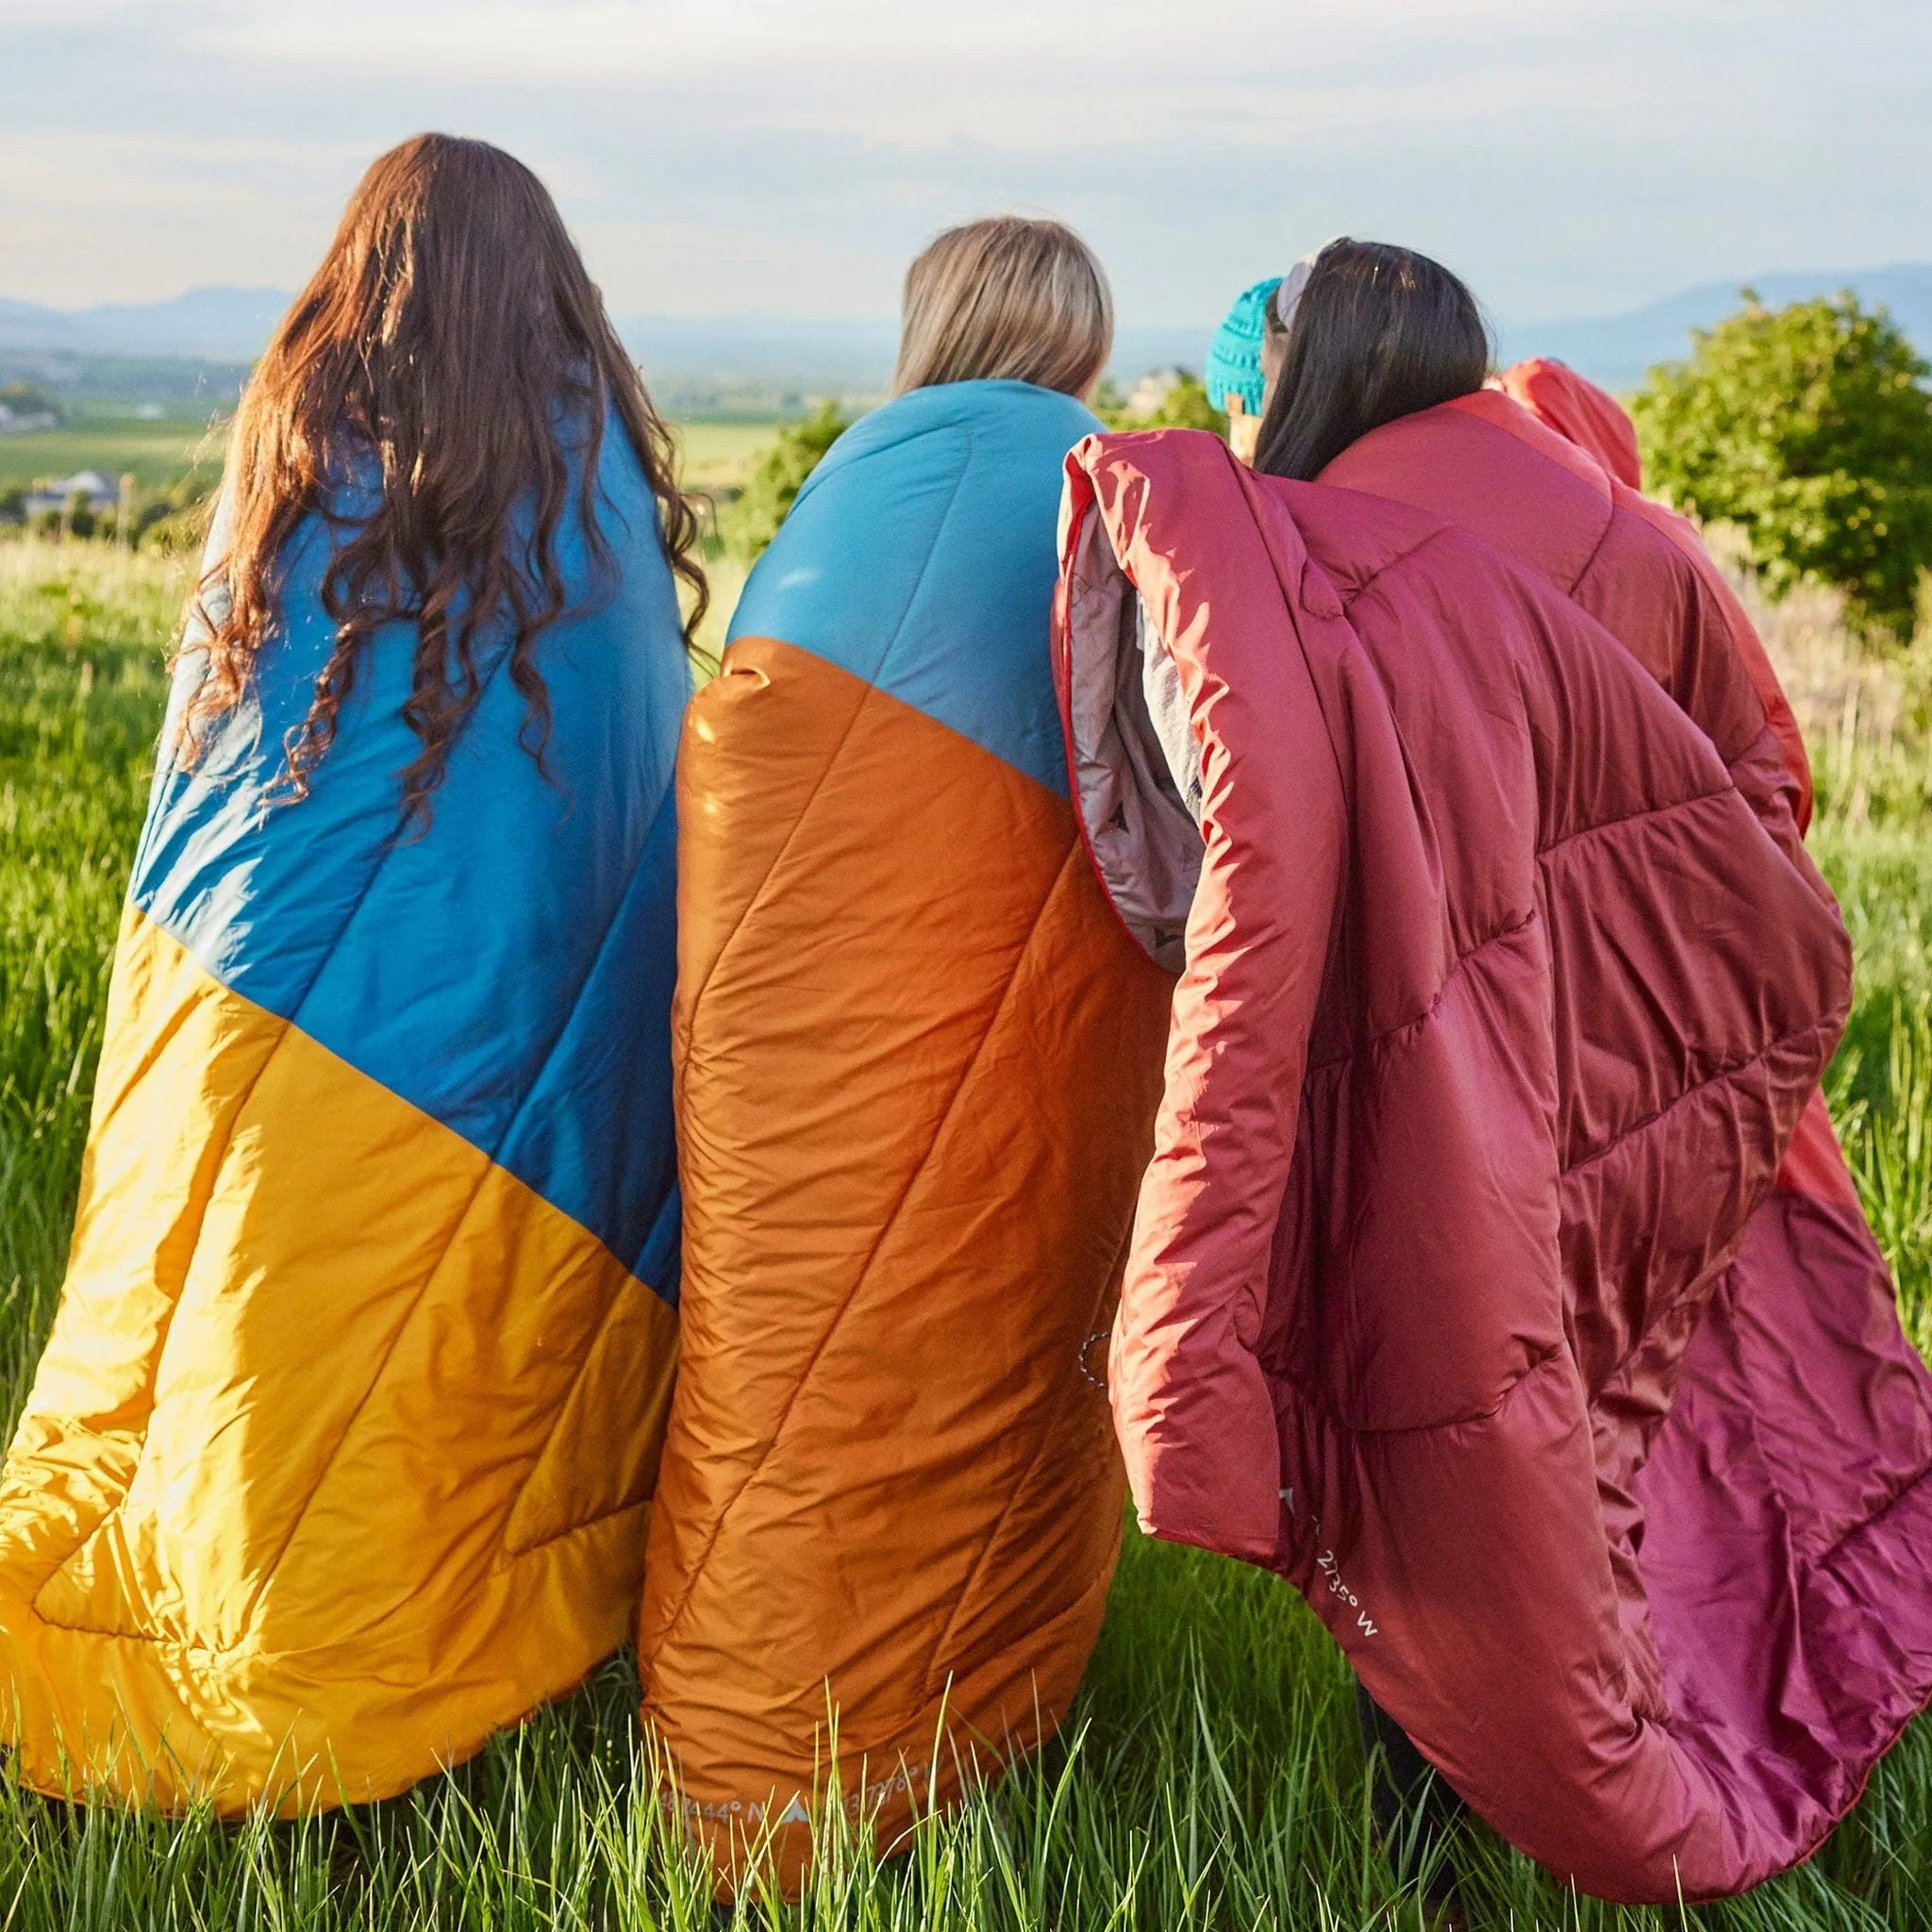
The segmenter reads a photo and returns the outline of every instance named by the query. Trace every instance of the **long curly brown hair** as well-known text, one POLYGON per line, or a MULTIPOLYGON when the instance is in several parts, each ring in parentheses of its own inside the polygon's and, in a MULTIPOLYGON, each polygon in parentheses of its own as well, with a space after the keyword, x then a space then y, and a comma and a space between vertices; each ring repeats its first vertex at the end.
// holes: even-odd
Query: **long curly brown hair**
POLYGON ((564 614, 568 594, 555 549, 575 472, 587 545, 600 569, 609 562, 594 512, 595 483, 607 412, 623 424, 658 503, 668 560, 691 591, 687 643, 707 604, 695 509, 676 487, 674 440, 621 344, 547 191, 511 156, 480 142, 427 133, 381 155, 358 184, 325 260, 285 318, 250 381, 233 429, 225 477, 232 539, 198 591, 205 670, 183 715, 184 757, 193 763, 213 723, 241 705, 277 615, 280 558, 291 534, 313 512, 329 520, 335 545, 321 596, 336 636, 306 718, 285 740, 284 796, 301 798, 332 741, 375 631, 400 619, 416 629, 412 688, 403 714, 422 748, 401 774, 404 822, 425 824, 453 744, 482 694, 478 646, 508 634, 508 675, 526 705, 523 742, 541 765, 550 722, 548 692, 535 658, 540 633, 564 614))

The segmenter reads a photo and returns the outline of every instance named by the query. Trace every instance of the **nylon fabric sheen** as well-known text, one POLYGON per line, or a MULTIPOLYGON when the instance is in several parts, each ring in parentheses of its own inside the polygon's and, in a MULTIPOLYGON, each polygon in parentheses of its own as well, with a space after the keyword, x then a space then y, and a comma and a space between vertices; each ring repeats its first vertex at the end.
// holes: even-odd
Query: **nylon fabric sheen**
MULTIPOLYGON (((1203 745, 1205 861, 1190 921, 1155 1158, 1143 1186, 1112 1358, 1114 1406, 1140 1517, 1150 1532, 1269 1565, 1303 1589, 1373 1692, 1482 1816, 1561 1878, 1608 1899, 1663 1902, 1733 1894, 1809 1853, 1932 1686, 1932 1398, 1848 1220, 1774 1197, 1774 1175, 1849 1008, 1850 954, 1836 910, 1751 753, 1697 730, 1657 677, 1554 581, 1432 513, 1349 490, 1253 477, 1205 435, 1093 438, 1071 458, 1061 653, 1082 650, 1077 559, 1093 518, 1175 658, 1203 745), (1783 1274, 1784 1289, 1759 1300, 1737 1284, 1783 1274)), ((1467 474, 1473 504, 1509 483, 1467 474)))
POLYGON ((640 1641, 645 1715, 671 1749, 683 1809, 734 1884, 758 1849, 783 1885, 801 1882, 812 1819, 838 1805, 891 1841, 914 1814, 1049 1732, 1068 1707, 1098 1629, 1120 1535, 1122 1486, 1099 1359, 1151 1129, 1172 982, 1127 941, 1086 865, 1070 806, 1048 657, 1060 462, 1093 419, 1071 398, 1013 382, 966 382, 910 392, 848 429, 814 474, 747 585, 720 675, 693 700, 679 758, 680 955, 675 1031, 686 1223, 682 1361, 653 1529, 640 1641))
MULTIPOLYGON (((1809 824, 1812 781, 1801 733, 1757 631, 1690 522, 1627 488, 1582 443, 1561 437, 1506 394, 1485 391, 1396 421, 1365 437, 1328 466, 1320 480, 1412 505, 1470 526, 1557 584, 1646 665, 1718 748, 1771 833, 1790 848, 1809 824)), ((1849 1211, 1856 1240, 1869 1252, 1863 1278, 1885 1275, 1821 1093, 1811 1099, 1780 1174, 1781 1186, 1849 1211)), ((1589 386, 1561 365, 1550 365, 1533 392, 1547 403, 1559 376, 1565 392, 1589 386)), ((1598 391, 1593 413, 1576 404, 1563 420, 1596 425, 1617 404, 1598 391)))
MULTIPOLYGON (((1629 486, 1610 491, 1618 507, 1644 519, 1670 538, 1695 569, 1708 597, 1715 599, 1740 661, 1765 712, 1782 761, 1798 789, 1793 807, 1798 833, 1807 832, 1813 810, 1813 783, 1804 736, 1759 636, 1736 591, 1705 546, 1693 522, 1641 494, 1635 426, 1616 400, 1559 362, 1532 361, 1504 372, 1497 384, 1540 422, 1591 455, 1616 483, 1629 486)), ((1780 1186, 1852 1210, 1859 1216, 1853 1241, 1882 1266, 1821 1093, 1807 1108, 1780 1174, 1780 1186)), ((1394 465, 1388 475, 1364 475, 1364 486, 1409 501, 1402 475, 1407 468, 1404 451, 1390 449, 1394 465)), ((1489 421, 1527 443, 1521 417, 1506 411, 1489 414, 1489 421)))
POLYGON ((1613 396, 1554 358, 1532 358, 1516 363, 1491 379, 1491 386, 1509 396, 1547 426, 1593 457, 1608 475, 1633 491, 1641 489, 1641 463, 1636 428, 1630 415, 1613 396))
MULTIPOLYGON (((1740 600, 1706 548, 1694 523, 1641 493, 1641 464, 1634 423, 1616 399, 1560 362, 1539 359, 1516 364, 1494 379, 1494 385, 1538 422, 1594 459, 1614 487, 1610 492, 1619 508, 1652 524, 1671 539, 1689 559, 1722 609, 1735 649, 1764 710, 1784 762, 1799 788, 1795 810, 1799 832, 1807 830, 1812 811, 1812 780, 1803 736, 1774 667, 1740 600)), ((1521 417, 1476 404, 1493 424, 1522 437, 1521 417)))
MULTIPOLYGON (((1690 523, 1631 488, 1635 436, 1619 404, 1558 363, 1505 373, 1502 395, 1470 396, 1384 426, 1341 456, 1322 478, 1465 521, 1557 583, 1648 666, 1741 774, 1760 765, 1764 740, 1740 757, 1758 715, 1738 686, 1748 683, 1796 791, 1784 799, 1741 776, 1772 835, 1790 844, 1789 805, 1801 833, 1811 817, 1811 779, 1801 733, 1757 631, 1690 523), (1617 529, 1634 519, 1669 540, 1644 569, 1632 569, 1637 550, 1617 529), (1573 578, 1563 556, 1586 538, 1593 542, 1591 564, 1573 578), (1720 665, 1727 641, 1736 666, 1728 679, 1699 666, 1720 665), (1592 506, 1574 485, 1579 476, 1598 494, 1592 506), (1553 427, 1576 448, 1552 443, 1553 427)), ((1794 1500, 1794 1513, 1853 1523, 1871 1497, 1859 1470, 1874 1461, 1903 1495, 1924 1464, 1926 1381, 1898 1322, 1895 1287, 1868 1225, 1822 1093, 1812 1092, 1767 1200, 1687 1351, 1675 1397, 1677 1422, 1660 1435, 1632 1491, 1605 1499, 1629 1520, 1656 1519, 1643 1546, 1648 1571, 1697 1569, 1678 1529, 1707 1517, 1711 1452, 1689 1419, 1749 1410, 1761 1377, 1790 1384, 1778 1404, 1759 1408, 1755 1431, 1794 1500), (1801 1387, 1778 1361, 1806 1363, 1809 1381, 1801 1387), (1828 1441, 1843 1462, 1837 1467, 1816 1446, 1828 1441)), ((1710 1674, 1750 1681, 1760 1666, 1744 1652, 1768 1641, 1766 1625, 1746 1625, 1710 1674)), ((1883 1705, 1932 1690, 1924 1672, 1907 1667, 1882 1693, 1883 1705)), ((1856 1796, 1864 1763, 1840 1765, 1840 1789, 1856 1796)), ((1708 1643, 1722 1627, 1686 1630, 1686 1643, 1708 1643)), ((1759 1574, 1754 1587, 1774 1597, 1776 1578, 1759 1574)), ((1932 1557, 1918 1571, 1932 1586, 1932 1557)))
MULTIPOLYGON (((28 1783, 163 1804, 297 1809, 396 1793, 574 1684, 625 1638, 641 1586, 645 1528, 676 1350, 677 1211, 670 1100, 669 1011, 675 963, 674 746, 689 682, 675 595, 642 469, 613 420, 596 479, 609 573, 594 571, 573 494, 558 541, 572 610, 537 645, 554 709, 543 774, 518 743, 525 718, 500 640, 483 654, 483 697, 453 752, 426 835, 398 840, 399 773, 417 746, 402 719, 415 635, 403 625, 380 632, 306 802, 272 804, 285 732, 303 717, 333 634, 319 599, 330 530, 311 518, 287 549, 283 627, 263 652, 251 703, 221 724, 200 769, 183 770, 166 732, 120 940, 69 1274, 53 1332, 0 1484, 0 1641, 7 1733, 28 1783)), ((176 677, 176 712, 199 670, 191 653, 176 677)))

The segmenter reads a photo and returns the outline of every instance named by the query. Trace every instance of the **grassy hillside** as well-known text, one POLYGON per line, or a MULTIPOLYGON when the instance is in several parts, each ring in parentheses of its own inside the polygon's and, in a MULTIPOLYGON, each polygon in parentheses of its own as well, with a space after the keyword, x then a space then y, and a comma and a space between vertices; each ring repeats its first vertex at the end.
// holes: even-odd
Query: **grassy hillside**
MULTIPOLYGON (((922 1828, 909 1855, 882 1866, 864 1846, 830 1846, 814 1895, 794 1913, 751 1898, 720 1924, 901 1932, 1186 1932, 1186 1928, 1421 1927, 1415 1882, 1399 1880, 1370 1831, 1348 1674, 1337 1650, 1291 1591, 1256 1571, 1129 1537, 1099 1651, 1067 1736, 990 1795, 922 1828)), ((633 1670, 619 1658, 580 1693, 405 1799, 299 1824, 170 1821, 35 1799, 0 1768, 0 1923, 20 1932, 182 1928, 330 1932, 335 1928, 710 1928, 705 1878, 668 1832, 638 1727, 633 1670)), ((107 964, 161 704, 163 648, 182 592, 181 566, 96 546, 0 542, 0 1424, 18 1409, 58 1286, 99 1039, 107 964)), ((1924 1013, 1932 991, 1932 848, 1924 751, 1836 697, 1828 676, 1806 707, 1818 734, 1826 813, 1814 843, 1844 896, 1862 961, 1855 1047, 1834 1088, 1921 1345, 1932 1344, 1932 1046, 1924 1013)), ((1882 1767, 1851 1821, 1808 1867, 1734 1905, 1689 1912, 1623 1912, 1573 1898, 1478 1829, 1459 1852, 1472 1926, 1629 1928, 1691 1924, 1757 1932, 1932 1924, 1932 1727, 1924 1721, 1882 1767)))

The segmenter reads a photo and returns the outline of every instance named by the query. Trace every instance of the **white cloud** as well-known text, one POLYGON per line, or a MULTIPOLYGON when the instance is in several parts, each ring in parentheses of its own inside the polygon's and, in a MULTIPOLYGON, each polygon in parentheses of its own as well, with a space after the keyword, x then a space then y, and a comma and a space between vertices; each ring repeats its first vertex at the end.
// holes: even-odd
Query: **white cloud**
POLYGON ((1645 23, 1681 11, 1648 1, 1485 0, 1446 8, 1438 0, 1367 0, 1367 4, 1282 7, 1279 0, 1228 0, 1202 22, 1178 17, 1171 0, 984 0, 969 8, 874 0, 486 0, 471 5, 325 0, 325 4, 284 8, 189 6, 180 16, 186 42, 258 70, 557 89, 566 95, 674 99, 716 125, 828 129, 928 149, 963 137, 1044 150, 1098 139, 1242 139, 1270 147, 1359 126, 1365 114, 1387 114, 1405 129, 1450 125, 1501 104, 1532 108, 1544 86, 1570 78, 1578 43, 1593 38, 1594 86, 1583 100, 1562 89, 1564 113, 1591 119, 1620 78, 1639 79, 1645 23))

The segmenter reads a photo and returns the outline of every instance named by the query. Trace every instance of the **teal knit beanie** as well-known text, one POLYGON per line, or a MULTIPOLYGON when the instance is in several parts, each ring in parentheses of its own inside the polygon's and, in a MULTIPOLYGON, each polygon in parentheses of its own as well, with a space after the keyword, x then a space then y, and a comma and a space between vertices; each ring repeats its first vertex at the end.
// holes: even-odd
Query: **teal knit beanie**
POLYGON ((1259 415, 1265 391, 1261 355, 1267 308, 1282 279, 1273 275, 1251 286, 1238 297, 1214 336, 1207 365, 1205 384, 1211 405, 1224 412, 1228 394, 1241 396, 1246 414, 1259 415))

